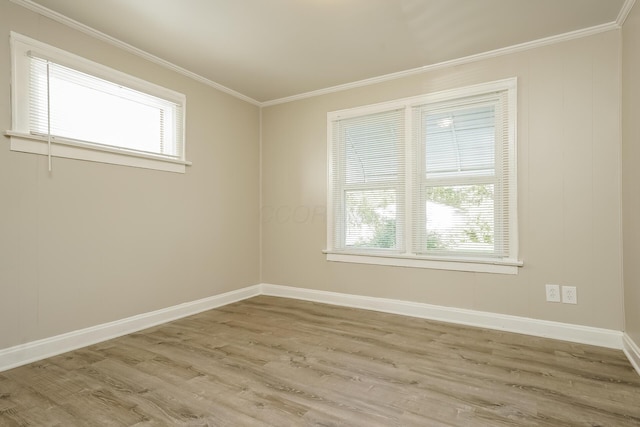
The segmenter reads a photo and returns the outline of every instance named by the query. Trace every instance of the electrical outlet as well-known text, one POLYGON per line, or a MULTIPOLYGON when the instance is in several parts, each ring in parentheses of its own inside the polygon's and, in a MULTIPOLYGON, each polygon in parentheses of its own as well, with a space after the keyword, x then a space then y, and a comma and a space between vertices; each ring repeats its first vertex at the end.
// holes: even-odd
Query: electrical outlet
POLYGON ((561 302, 560 286, 555 284, 547 284, 545 285, 546 293, 546 301, 551 302, 561 302))
POLYGON ((562 286, 562 302, 568 304, 577 304, 577 288, 574 286, 562 286))

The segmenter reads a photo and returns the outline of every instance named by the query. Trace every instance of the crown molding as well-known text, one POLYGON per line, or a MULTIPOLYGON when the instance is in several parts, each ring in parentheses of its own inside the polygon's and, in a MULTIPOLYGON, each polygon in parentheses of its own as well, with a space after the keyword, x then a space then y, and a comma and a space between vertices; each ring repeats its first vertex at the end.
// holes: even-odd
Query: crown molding
POLYGON ((117 47, 204 84, 259 107, 267 107, 376 84, 411 76, 436 70, 475 62, 576 39, 612 30, 620 29, 635 3, 635 0, 625 0, 616 21, 523 43, 460 58, 362 80, 262 102, 256 100, 243 94, 133 46, 47 8, 36 3, 31 0, 9 0, 12 2, 27 9, 117 47))
MULTIPOLYGON (((432 71, 444 68, 457 66, 506 55, 589 36, 613 30, 616 30, 620 28, 616 21, 545 38, 510 46, 460 58, 389 74, 340 85, 264 102, 260 104, 261 108, 319 96, 389 81, 432 71)), ((627 0, 627 3, 632 3, 636 0, 627 0)))
POLYGON ((11 2, 30 10, 40 15, 51 19, 66 26, 79 31, 128 52, 178 73, 244 101, 260 107, 260 102, 254 99, 188 70, 174 64, 104 33, 36 3, 30 0, 10 0, 11 2))
POLYGON ((624 23, 635 3, 635 0, 625 0, 625 1, 616 20, 616 24, 618 27, 622 27, 624 23))

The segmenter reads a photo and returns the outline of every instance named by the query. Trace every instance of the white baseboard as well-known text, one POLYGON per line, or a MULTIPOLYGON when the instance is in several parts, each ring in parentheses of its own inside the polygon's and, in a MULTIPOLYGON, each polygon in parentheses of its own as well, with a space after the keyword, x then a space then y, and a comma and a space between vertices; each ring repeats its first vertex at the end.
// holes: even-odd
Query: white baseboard
POLYGON ((259 295, 261 291, 261 285, 256 285, 237 290, 143 314, 55 336, 0 350, 0 372, 90 345, 135 332, 164 323, 259 295))
POLYGON ((261 284, 262 294, 267 295, 298 299, 344 306, 378 311, 458 324, 530 335, 604 347, 616 349, 622 349, 622 332, 618 331, 508 315, 464 309, 432 305, 422 303, 338 293, 291 287, 268 284, 261 284))
POLYGON ((259 295, 275 296, 371 310, 491 329, 518 333, 616 349, 623 349, 636 370, 640 373, 640 349, 628 336, 619 331, 485 312, 405 301, 267 284, 260 284, 214 296, 111 322, 0 350, 0 372, 36 361, 141 330, 164 323, 259 295))
POLYGON ((638 374, 640 375, 640 346, 631 339, 628 334, 625 333, 623 337, 623 351, 638 374))

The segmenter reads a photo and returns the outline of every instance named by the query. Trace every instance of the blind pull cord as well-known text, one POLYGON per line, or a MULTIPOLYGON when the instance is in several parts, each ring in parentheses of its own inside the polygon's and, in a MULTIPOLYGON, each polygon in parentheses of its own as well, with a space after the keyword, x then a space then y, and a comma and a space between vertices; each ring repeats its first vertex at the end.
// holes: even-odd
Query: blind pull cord
POLYGON ((48 170, 51 174, 52 170, 52 158, 51 135, 51 121, 50 98, 50 62, 48 61, 46 62, 47 80, 47 136, 48 158, 48 170))

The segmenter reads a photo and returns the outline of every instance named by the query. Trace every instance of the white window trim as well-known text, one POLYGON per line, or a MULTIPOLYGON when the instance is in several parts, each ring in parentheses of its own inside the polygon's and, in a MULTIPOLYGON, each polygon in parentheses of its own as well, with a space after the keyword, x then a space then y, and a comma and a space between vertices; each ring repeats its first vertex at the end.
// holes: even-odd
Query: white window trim
POLYGON ((461 271, 470 272, 476 272, 518 275, 518 268, 524 264, 520 261, 508 261, 506 260, 492 261, 485 259, 463 258, 453 258, 449 257, 445 258, 417 256, 408 254, 383 254, 374 253, 360 254, 349 251, 330 251, 326 250, 325 252, 327 261, 403 267, 461 271))
POLYGON ((42 155, 49 155, 48 137, 40 135, 35 135, 29 132, 28 89, 29 69, 27 52, 31 51, 62 65, 136 90, 179 103, 183 109, 183 154, 181 159, 169 158, 158 155, 137 152, 117 147, 109 147, 66 138, 51 137, 51 156, 173 172, 184 173, 191 162, 186 160, 186 145, 184 136, 186 111, 186 99, 185 95, 113 69, 17 33, 11 31, 10 38, 12 61, 12 129, 4 132, 10 138, 10 149, 14 151, 42 155))
MULTIPOLYGON (((124 149, 119 149, 94 145, 84 142, 78 142, 71 139, 52 137, 51 153, 52 157, 57 157, 134 167, 180 173, 185 173, 186 167, 192 162, 164 158, 150 154, 145 154, 130 152, 124 149)), ((10 139, 10 149, 13 151, 48 156, 47 137, 12 131, 4 131, 10 139)))
MULTIPOLYGON (((331 112, 327 113, 327 153, 328 157, 327 192, 327 248, 324 252, 328 261, 406 267, 515 275, 523 264, 518 258, 518 238, 517 175, 517 146, 516 142, 517 128, 517 77, 501 80, 381 103, 331 112), (509 235, 512 257, 505 259, 438 257, 417 255, 409 252, 411 248, 411 232, 405 232, 405 242, 404 253, 391 253, 387 251, 356 251, 352 249, 337 249, 332 246, 335 232, 332 179, 333 175, 333 148, 332 131, 333 121, 403 107, 407 109, 406 121, 409 121, 410 109, 415 106, 466 97, 481 95, 491 92, 507 90, 508 95, 509 113, 508 130, 509 158, 510 167, 508 181, 513 184, 509 186, 511 205, 510 203, 509 227, 513 232, 509 235)), ((405 188, 405 198, 408 202, 405 214, 405 227, 412 223, 410 203, 413 196, 413 172, 410 158, 406 155, 405 188)), ((411 142, 411 135, 407 135, 407 147, 411 142)), ((411 128, 407 122, 406 130, 411 133, 411 128)))

